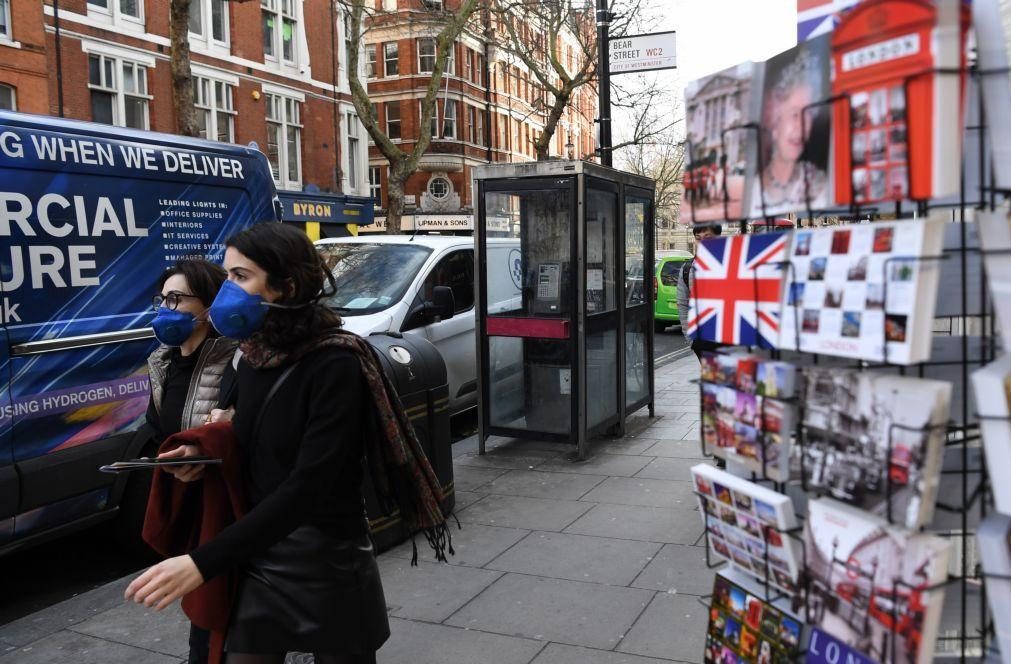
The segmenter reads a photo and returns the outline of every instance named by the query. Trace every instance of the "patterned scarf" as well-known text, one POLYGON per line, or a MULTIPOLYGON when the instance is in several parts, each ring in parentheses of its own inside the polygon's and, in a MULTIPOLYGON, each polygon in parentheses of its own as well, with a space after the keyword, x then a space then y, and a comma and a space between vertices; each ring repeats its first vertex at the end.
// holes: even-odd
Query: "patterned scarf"
MULTIPOLYGON (((359 335, 333 327, 323 335, 289 352, 280 351, 264 346, 255 335, 240 345, 244 360, 256 368, 274 368, 290 360, 296 361, 311 351, 328 347, 340 348, 353 353, 359 360, 373 404, 372 428, 365 435, 366 457, 376 493, 384 509, 391 513, 396 508, 412 536, 423 531, 439 562, 446 562, 446 553, 454 555, 450 532, 440 505, 444 498, 441 486, 419 441, 392 383, 382 368, 373 348, 359 335)), ((417 565, 417 546, 413 548, 412 565, 417 565)))

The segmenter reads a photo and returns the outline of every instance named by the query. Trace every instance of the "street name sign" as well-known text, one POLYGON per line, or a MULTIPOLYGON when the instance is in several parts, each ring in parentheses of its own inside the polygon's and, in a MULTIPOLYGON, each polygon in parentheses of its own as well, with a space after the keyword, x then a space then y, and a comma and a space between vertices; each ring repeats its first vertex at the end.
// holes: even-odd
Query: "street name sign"
POLYGON ((675 31, 628 36, 609 39, 609 72, 613 75, 676 68, 675 31))

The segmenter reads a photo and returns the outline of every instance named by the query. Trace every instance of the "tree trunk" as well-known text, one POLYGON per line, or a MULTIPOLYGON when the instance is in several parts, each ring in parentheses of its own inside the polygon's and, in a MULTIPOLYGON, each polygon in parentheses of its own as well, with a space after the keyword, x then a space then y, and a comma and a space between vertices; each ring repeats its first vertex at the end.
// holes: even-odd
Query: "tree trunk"
POLYGON ((399 168, 394 167, 389 169, 389 176, 387 190, 387 224, 386 233, 392 235, 400 234, 401 220, 405 207, 405 190, 404 186, 408 175, 399 168))
MULTIPOLYGON (((538 161, 544 161, 549 159, 550 148, 551 142, 557 129, 558 124, 571 96, 571 90, 566 95, 564 89, 561 95, 557 96, 555 105, 553 106, 542 131, 535 143, 535 147, 536 157, 538 161)), ((565 137, 567 144, 570 137, 565 137)))
POLYGON ((173 102, 176 119, 176 132, 182 135, 193 137, 200 135, 196 119, 190 58, 190 51, 188 38, 191 0, 170 0, 170 28, 171 54, 170 67, 172 80, 173 102))

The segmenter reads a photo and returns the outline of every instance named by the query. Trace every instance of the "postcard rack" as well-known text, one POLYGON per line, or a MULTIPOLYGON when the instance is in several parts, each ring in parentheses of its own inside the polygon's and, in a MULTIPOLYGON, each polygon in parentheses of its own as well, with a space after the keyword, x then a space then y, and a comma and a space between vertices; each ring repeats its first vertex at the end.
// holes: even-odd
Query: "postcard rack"
MULTIPOLYGON (((962 164, 958 199, 900 201, 893 203, 861 204, 855 200, 849 206, 817 209, 811 207, 809 182, 805 171, 806 210, 797 220, 798 228, 804 219, 813 224, 818 218, 835 217, 842 223, 880 220, 884 215, 897 220, 925 216, 933 209, 949 209, 952 222, 960 226, 958 246, 947 247, 938 255, 888 260, 946 262, 957 261, 961 282, 956 318, 959 322, 956 358, 901 365, 890 363, 885 341, 882 361, 853 360, 832 365, 857 371, 876 370, 921 377, 932 367, 946 366, 958 374, 952 388, 963 398, 951 400, 954 417, 940 426, 945 436, 943 456, 958 467, 942 470, 942 482, 954 480, 957 490, 937 495, 936 510, 954 515, 957 530, 933 534, 959 540, 955 559, 958 569, 941 583, 915 585, 899 580, 886 587, 874 586, 874 570, 855 568, 851 561, 832 560, 869 586, 868 594, 853 602, 853 620, 875 620, 889 631, 892 662, 899 639, 912 638, 900 607, 916 602, 931 591, 944 589, 949 601, 953 592, 958 599, 957 634, 938 634, 937 653, 964 662, 995 655, 993 623, 988 614, 986 593, 987 583, 1011 583, 1011 577, 985 574, 973 561, 969 538, 974 538, 977 519, 981 521, 994 506, 980 440, 979 421, 995 418, 979 416, 971 407, 970 372, 994 360, 998 349, 995 314, 989 310, 986 277, 981 270, 979 283, 970 283, 969 260, 972 254, 983 256, 1011 253, 1006 250, 987 250, 969 245, 967 225, 971 210, 991 212, 1011 196, 1011 191, 996 188, 993 165, 987 143, 982 80, 989 76, 1009 76, 1008 69, 982 71, 971 65, 961 70, 925 70, 904 79, 906 98, 911 80, 927 75, 966 77, 966 90, 978 96, 974 118, 967 118, 965 130, 978 138, 978 185, 966 186, 966 157, 962 164), (970 288, 979 290, 980 311, 970 311, 970 288), (979 334, 969 335, 969 318, 979 320, 979 334), (978 339, 981 351, 970 353, 970 340, 978 339), (970 616, 970 603, 978 601, 978 617, 970 616)), ((819 603, 810 596, 821 591, 804 571, 809 563, 802 526, 778 533, 799 542, 803 563, 796 594, 791 596, 770 582, 768 548, 766 543, 764 590, 766 602, 791 601, 796 614, 812 620, 804 613, 819 603)), ((773 360, 788 359, 799 367, 824 365, 826 358, 817 354, 748 347, 749 353, 760 349, 773 360)), ((772 479, 767 471, 766 436, 760 430, 758 438, 762 456, 761 472, 752 472, 750 479, 786 494, 787 483, 772 479)), ((804 402, 797 397, 794 437, 803 464, 806 435, 804 402)), ((849 95, 841 95, 809 105, 801 115, 806 133, 809 112, 821 107, 853 102, 849 95)), ((762 133, 757 123, 727 127, 721 135, 725 155, 727 133, 742 131, 753 132, 760 152, 762 133)), ((703 509, 707 566, 714 568, 724 564, 710 555, 710 519, 720 520, 703 509)), ((890 505, 894 488, 892 474, 885 471, 888 522, 897 525, 890 505)), ((749 232, 748 219, 727 219, 696 222, 701 226, 711 223, 739 224, 741 234, 749 232)), ((725 214, 729 208, 726 163, 724 159, 722 194, 725 214)), ((893 423, 888 430, 888 461, 892 459, 894 432, 904 427, 893 423)), ((794 266, 788 260, 778 264, 790 282, 794 281, 794 266)), ((798 485, 810 498, 816 495, 807 485, 803 471, 798 485)), ((763 215, 766 211, 763 178, 758 178, 763 215)), ((686 152, 686 169, 692 169, 690 144, 686 152)), ((906 168, 906 192, 910 192, 911 168, 906 168)), ((704 383, 699 380, 700 402, 704 408, 704 383)), ((708 452, 703 431, 702 454, 712 457, 708 452)), ((691 225, 696 225, 694 204, 691 208, 691 225)), ((799 348, 799 317, 794 317, 799 348)), ((798 508, 797 517, 802 525, 806 517, 798 508)), ((908 104, 902 110, 908 128, 908 104)), ((916 157, 910 152, 905 163, 912 164, 916 157)), ((919 430, 925 435, 939 427, 919 430)), ((850 113, 851 131, 855 113, 850 113)), ((854 164, 850 158, 851 182, 854 164)), ((833 601, 848 601, 836 596, 833 601)))

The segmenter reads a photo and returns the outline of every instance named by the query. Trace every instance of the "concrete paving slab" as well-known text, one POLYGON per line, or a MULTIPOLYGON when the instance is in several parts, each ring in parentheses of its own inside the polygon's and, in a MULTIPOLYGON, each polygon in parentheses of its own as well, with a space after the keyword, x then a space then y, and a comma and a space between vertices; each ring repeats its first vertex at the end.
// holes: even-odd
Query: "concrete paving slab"
POLYGON ((641 478, 643 477, 609 477, 581 499, 589 502, 669 508, 690 509, 696 506, 697 502, 690 482, 641 478))
POLYGON ((654 439, 646 438, 644 433, 638 437, 634 435, 627 435, 623 438, 615 438, 603 440, 591 444, 590 451, 594 455, 603 453, 608 454, 639 455, 643 453, 657 441, 654 439))
POLYGON ((530 530, 561 531, 594 506, 590 503, 575 501, 553 500, 510 496, 490 495, 459 512, 459 518, 464 524, 471 523, 530 530))
POLYGON ((669 661, 610 651, 597 650, 586 648, 550 643, 530 664, 665 664, 669 661))
MULTIPOLYGON (((526 530, 488 526, 475 523, 468 523, 458 530, 453 522, 451 528, 455 555, 448 557, 449 564, 476 567, 482 567, 528 535, 530 531, 526 530)), ((396 557, 410 559, 412 555, 412 547, 409 541, 383 554, 396 557)), ((431 551, 423 541, 419 541, 419 559, 434 562, 431 551)))
POLYGON ((485 497, 486 493, 463 491, 455 491, 455 495, 454 512, 458 512, 470 505, 485 497))
POLYGON ((0 657, 0 664, 179 664, 182 659, 73 632, 65 629, 32 644, 22 646, 0 657))
MULTIPOLYGON (((674 421, 668 421, 661 425, 656 425, 648 428, 643 434, 659 439, 682 439, 688 430, 692 429, 695 423, 690 419, 681 419, 674 421)), ((698 409, 698 403, 693 406, 698 409)))
POLYGON ((73 631, 109 641, 185 659, 188 653, 189 620, 182 611, 178 602, 161 612, 157 612, 142 605, 123 602, 119 606, 72 627, 73 631))
POLYGON ((474 492, 487 483, 495 479, 505 473, 508 469, 478 467, 454 463, 454 485, 457 490, 474 492))
POLYGON ((658 457, 654 459, 634 476, 640 478, 682 481, 690 484, 691 480, 690 467, 695 464, 685 459, 664 457, 658 457))
POLYGON ((628 586, 650 562, 660 548, 660 544, 569 534, 545 532, 534 532, 487 565, 486 569, 523 573, 532 575, 621 586, 628 586))
POLYGON ((644 455, 658 457, 667 457, 696 460, 706 460, 701 448, 700 440, 669 439, 661 439, 654 445, 643 452, 644 455))
POLYGON ((702 524, 697 512, 677 509, 621 505, 599 504, 564 530, 563 532, 615 538, 665 543, 692 544, 702 531, 702 524))
POLYGON ((712 592, 713 580, 716 570, 708 568, 705 562, 705 550, 701 547, 667 544, 653 558, 646 567, 631 584, 634 587, 674 594, 684 594, 704 596, 712 592))
POLYGON ((538 498, 568 500, 578 500, 606 478, 602 475, 591 475, 563 472, 548 472, 524 470, 512 470, 487 483, 482 489, 485 493, 538 498))
POLYGON ((563 457, 550 460, 545 462, 539 466, 540 470, 559 472, 612 476, 633 476, 652 460, 646 457, 602 453, 598 453, 583 461, 579 461, 571 457, 563 457))
POLYGON ((543 464, 548 460, 559 457, 561 453, 548 452, 534 449, 527 449, 521 451, 490 452, 482 456, 475 453, 462 455, 454 458, 454 468, 469 466, 481 468, 494 468, 506 470, 517 469, 533 469, 543 464))
POLYGON ((697 597, 689 595, 671 595, 659 593, 615 650, 622 652, 684 662, 702 662, 708 618, 708 609, 700 603, 697 597))
POLYGON ((527 664, 544 646, 544 642, 440 625, 436 625, 393 618, 391 622, 391 637, 378 653, 377 661, 383 664, 473 664, 481 662, 492 664, 527 664))
POLYGON ((379 563, 385 596, 390 616, 432 622, 442 622, 501 576, 500 572, 420 561, 417 567, 412 567, 409 560, 392 556, 380 558, 379 563))
POLYGON ((17 647, 27 645, 67 627, 83 622, 105 611, 120 606, 124 603, 123 594, 135 575, 131 575, 110 583, 9 623, 0 627, 0 637, 6 642, 17 647))
POLYGON ((607 650, 612 650, 650 601, 653 593, 642 590, 515 574, 507 574, 446 621, 448 625, 607 650))

